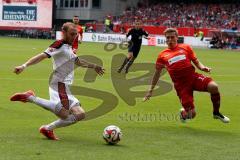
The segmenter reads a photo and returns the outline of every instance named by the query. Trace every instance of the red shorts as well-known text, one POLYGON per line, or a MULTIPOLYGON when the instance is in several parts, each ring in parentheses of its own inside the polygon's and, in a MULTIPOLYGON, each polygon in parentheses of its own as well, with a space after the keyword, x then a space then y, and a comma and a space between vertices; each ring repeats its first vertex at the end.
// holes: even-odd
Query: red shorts
POLYGON ((192 75, 184 80, 177 82, 174 83, 174 86, 176 90, 178 96, 183 107, 187 106, 193 108, 194 108, 194 106, 193 101, 194 103, 193 95, 193 91, 200 91, 205 92, 207 91, 207 87, 210 81, 211 83, 212 79, 212 78, 206 76, 198 73, 193 73, 192 75))

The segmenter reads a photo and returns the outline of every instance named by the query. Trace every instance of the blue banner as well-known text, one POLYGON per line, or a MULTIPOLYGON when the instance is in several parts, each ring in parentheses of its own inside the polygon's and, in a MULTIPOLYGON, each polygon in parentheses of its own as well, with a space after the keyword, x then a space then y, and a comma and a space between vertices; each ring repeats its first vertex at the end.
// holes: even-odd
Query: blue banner
POLYGON ((2 20, 6 20, 21 21, 37 21, 37 7, 35 6, 3 6, 3 9, 2 20))

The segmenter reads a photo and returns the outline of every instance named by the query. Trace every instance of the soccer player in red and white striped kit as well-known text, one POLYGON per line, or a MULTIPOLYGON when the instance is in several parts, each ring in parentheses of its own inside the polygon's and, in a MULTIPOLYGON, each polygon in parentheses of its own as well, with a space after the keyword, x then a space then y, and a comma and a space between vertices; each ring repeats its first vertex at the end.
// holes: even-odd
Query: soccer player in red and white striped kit
POLYGON ((54 140, 58 140, 53 131, 54 129, 71 125, 85 118, 85 112, 77 98, 76 98, 71 94, 70 87, 73 82, 74 76, 74 69, 75 65, 86 68, 91 68, 95 70, 99 75, 103 75, 104 71, 102 67, 95 64, 90 63, 84 60, 77 57, 74 53, 72 47, 72 41, 76 38, 77 34, 77 28, 75 24, 69 22, 62 25, 62 29, 63 35, 63 39, 56 41, 42 53, 39 54, 31 58, 26 62, 22 65, 18 66, 14 68, 14 73, 19 74, 23 72, 26 68, 30 66, 38 63, 47 58, 53 58, 53 73, 50 80, 49 85, 49 90, 50 100, 45 99, 35 96, 34 92, 30 90, 22 93, 16 93, 11 96, 10 100, 13 101, 30 102, 35 104, 45 109, 50 111, 59 117, 59 119, 53 122, 46 125, 41 126, 39 130, 43 135, 49 139, 54 140))

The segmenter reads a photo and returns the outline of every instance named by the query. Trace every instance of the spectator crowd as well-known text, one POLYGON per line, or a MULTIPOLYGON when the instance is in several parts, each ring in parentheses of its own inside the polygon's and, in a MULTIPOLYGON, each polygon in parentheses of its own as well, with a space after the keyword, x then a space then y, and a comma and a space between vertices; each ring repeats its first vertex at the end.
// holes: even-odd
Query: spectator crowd
POLYGON ((141 19, 144 25, 162 26, 173 27, 187 27, 204 28, 227 29, 231 29, 235 30, 239 29, 240 21, 240 4, 205 4, 201 3, 187 4, 181 3, 177 4, 171 3, 159 3, 154 5, 146 6, 140 3, 136 8, 132 7, 128 7, 120 16, 112 16, 112 22, 114 25, 121 24, 125 24, 132 25, 136 19, 141 19))

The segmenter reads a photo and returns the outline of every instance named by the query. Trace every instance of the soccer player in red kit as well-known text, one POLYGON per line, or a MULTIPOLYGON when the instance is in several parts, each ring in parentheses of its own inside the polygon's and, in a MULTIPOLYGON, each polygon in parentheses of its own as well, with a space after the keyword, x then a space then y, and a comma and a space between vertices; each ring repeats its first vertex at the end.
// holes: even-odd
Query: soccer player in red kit
POLYGON ((212 80, 212 78, 206 76, 195 72, 195 68, 192 63, 200 70, 206 72, 210 72, 211 68, 203 65, 197 58, 195 54, 189 45, 185 44, 178 44, 177 42, 178 38, 178 34, 176 29, 172 28, 167 28, 164 32, 166 38, 166 42, 168 46, 168 48, 162 51, 159 55, 156 62, 156 70, 152 79, 151 86, 149 90, 144 98, 144 101, 149 100, 152 95, 153 90, 158 81, 160 77, 161 72, 163 68, 166 68, 174 84, 174 86, 183 108, 180 111, 180 119, 183 123, 188 119, 194 118, 196 114, 195 109, 193 95, 193 91, 209 92, 210 93, 213 106, 213 116, 215 119, 219 119, 223 122, 226 123, 230 122, 230 119, 219 112, 220 104, 220 94, 216 82, 212 80))
POLYGON ((79 25, 79 17, 78 16, 74 16, 73 18, 73 22, 77 27, 78 32, 78 36, 74 39, 72 46, 73 51, 76 55, 78 48, 79 41, 81 43, 82 42, 83 34, 83 30, 81 25, 79 25))

